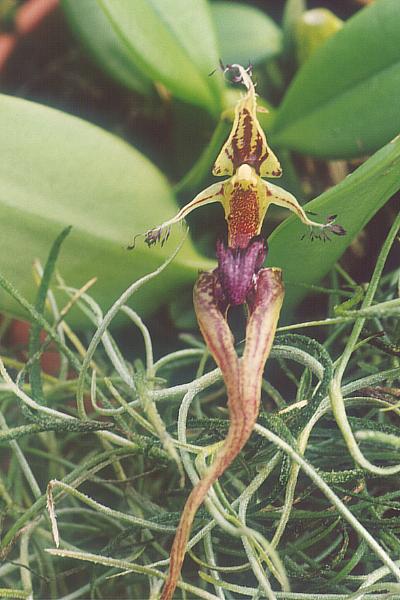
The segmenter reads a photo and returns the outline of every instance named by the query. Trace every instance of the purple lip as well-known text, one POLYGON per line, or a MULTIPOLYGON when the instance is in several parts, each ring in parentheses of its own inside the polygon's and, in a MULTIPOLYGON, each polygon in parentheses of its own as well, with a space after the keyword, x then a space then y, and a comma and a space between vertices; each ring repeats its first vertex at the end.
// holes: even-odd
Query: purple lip
POLYGON ((216 253, 218 260, 218 266, 215 271, 220 285, 218 290, 219 302, 222 312, 229 306, 237 306, 245 303, 248 295, 255 285, 255 277, 262 266, 267 253, 267 245, 261 236, 256 236, 251 240, 246 248, 232 248, 228 246, 221 240, 217 240, 216 253))

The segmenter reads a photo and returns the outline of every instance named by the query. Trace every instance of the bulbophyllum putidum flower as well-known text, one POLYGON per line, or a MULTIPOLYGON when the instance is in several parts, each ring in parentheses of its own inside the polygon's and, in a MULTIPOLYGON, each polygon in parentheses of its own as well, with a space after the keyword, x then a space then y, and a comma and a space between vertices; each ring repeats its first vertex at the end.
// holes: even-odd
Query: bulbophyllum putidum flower
POLYGON ((268 248, 260 233, 265 214, 271 203, 286 207, 295 212, 304 223, 312 228, 313 236, 317 231, 341 235, 345 232, 330 216, 324 225, 310 220, 293 195, 274 184, 264 181, 262 177, 279 177, 282 171, 278 160, 268 145, 257 118, 256 93, 249 71, 238 65, 232 65, 227 68, 233 75, 233 81, 244 84, 247 92, 237 105, 232 130, 213 167, 213 175, 229 177, 222 182, 212 185, 199 194, 172 219, 145 234, 145 240, 149 246, 166 240, 171 226, 185 218, 195 208, 214 202, 220 202, 224 209, 228 232, 227 243, 219 241, 217 245, 218 266, 214 271, 200 274, 194 289, 194 305, 201 332, 209 349, 221 371, 227 390, 229 417, 228 435, 204 475, 191 492, 185 505, 171 550, 169 573, 160 599, 168 600, 172 598, 179 578, 188 540, 194 517, 210 488, 237 456, 249 438, 258 416, 264 367, 272 344, 284 295, 284 291, 280 269, 262 268, 268 248), (234 340, 226 318, 230 306, 247 305, 248 311, 244 351, 240 358, 235 350, 234 340))
POLYGON ((159 242, 163 243, 168 237, 171 226, 187 217, 195 209, 214 202, 220 202, 223 206, 228 228, 228 246, 232 248, 245 248, 253 237, 259 235, 268 208, 272 203, 287 208, 296 214, 305 225, 309 226, 313 237, 328 237, 329 232, 339 235, 346 233, 340 225, 335 224, 335 216, 329 216, 326 223, 320 223, 310 220, 294 196, 282 188, 262 179, 264 177, 274 178, 281 176, 282 170, 278 159, 269 147, 264 133, 258 121, 255 87, 249 72, 240 65, 231 65, 227 68, 237 74, 234 80, 245 85, 247 92, 237 105, 235 111, 235 116, 231 132, 215 162, 212 172, 214 176, 230 176, 222 182, 213 184, 201 192, 190 202, 179 211, 176 216, 145 234, 145 241, 150 246, 159 242))

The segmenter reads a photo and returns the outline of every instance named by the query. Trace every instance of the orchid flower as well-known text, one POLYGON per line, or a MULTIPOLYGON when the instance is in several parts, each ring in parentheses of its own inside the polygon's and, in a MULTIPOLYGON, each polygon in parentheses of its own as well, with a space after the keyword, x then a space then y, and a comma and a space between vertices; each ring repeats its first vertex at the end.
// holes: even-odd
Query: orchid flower
POLYGON ((284 296, 281 269, 262 268, 267 252, 267 245, 260 233, 265 214, 271 203, 286 207, 296 213, 303 222, 314 230, 329 231, 338 235, 344 235, 343 227, 334 223, 335 217, 329 217, 324 225, 310 220, 293 195, 281 188, 263 180, 262 177, 279 177, 282 171, 278 160, 269 147, 257 118, 256 94, 249 70, 239 65, 231 65, 226 68, 234 74, 233 81, 244 84, 247 91, 237 104, 231 132, 214 164, 213 171, 214 176, 229 176, 221 183, 213 184, 198 195, 173 218, 145 234, 145 240, 149 246, 158 242, 162 244, 166 241, 171 226, 185 218, 194 208, 218 201, 223 205, 228 231, 227 244, 218 240, 216 252, 219 266, 212 272, 201 273, 194 287, 194 306, 199 326, 207 346, 221 371, 227 391, 229 416, 229 428, 226 438, 215 454, 214 459, 188 497, 177 529, 171 552, 169 573, 161 595, 161 600, 171 600, 179 578, 194 517, 211 487, 238 455, 250 437, 258 416, 264 367, 272 345, 284 296), (246 304, 248 311, 244 351, 240 358, 236 352, 233 337, 226 318, 229 307, 246 304))
POLYGON ((311 228, 312 235, 318 237, 318 231, 324 237, 330 232, 342 236, 345 232, 341 226, 334 223, 336 216, 330 216, 325 224, 310 220, 294 196, 283 188, 265 181, 261 177, 279 177, 283 173, 279 161, 268 145, 265 135, 258 121, 255 86, 248 71, 240 65, 234 64, 227 67, 230 71, 236 72, 235 81, 243 83, 247 89, 247 94, 237 103, 232 129, 228 139, 222 148, 214 164, 212 172, 215 176, 231 176, 220 183, 213 184, 201 192, 172 218, 145 234, 145 241, 150 246, 158 242, 164 243, 168 237, 171 226, 186 218, 195 208, 219 201, 223 206, 228 228, 228 246, 245 248, 250 240, 260 233, 263 221, 268 208, 272 203, 286 208, 297 214, 303 223, 311 228))

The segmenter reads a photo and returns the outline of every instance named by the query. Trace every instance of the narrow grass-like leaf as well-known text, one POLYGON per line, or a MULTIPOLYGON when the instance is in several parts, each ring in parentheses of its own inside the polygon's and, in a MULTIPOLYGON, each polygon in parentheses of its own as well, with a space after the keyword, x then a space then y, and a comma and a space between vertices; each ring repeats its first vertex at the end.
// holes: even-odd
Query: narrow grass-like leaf
POLYGON ((275 341, 276 346, 285 345, 302 350, 317 359, 323 367, 323 375, 320 381, 320 385, 313 396, 309 400, 306 407, 304 407, 300 410, 289 415, 289 420, 292 430, 299 431, 304 427, 318 407, 322 400, 326 396, 333 372, 333 366, 331 358, 325 348, 315 340, 302 335, 292 334, 281 335, 276 336, 275 341))
MULTIPOLYGON (((121 140, 84 121, 52 109, 16 98, 0 96, 0 129, 3 133, 0 151, 0 215, 2 226, 0 245, 0 272, 16 286, 24 297, 32 301, 36 292, 31 270, 32 259, 38 258, 44 263, 52 242, 62 227, 73 225, 72 231, 57 266, 67 282, 78 288, 94 276, 98 278, 93 292, 101 307, 106 308, 129 283, 158 267, 181 237, 180 227, 175 228, 170 245, 150 249, 139 239, 136 249, 128 253, 126 247, 135 234, 145 231, 177 212, 170 186, 160 172, 141 154, 121 140)), ((194 281, 199 268, 208 268, 210 263, 196 253, 188 241, 169 269, 152 284, 143 288, 135 298, 135 305, 143 314, 148 313, 172 296, 185 283, 194 281)), ((22 315, 21 310, 4 292, 0 292, 0 309, 14 315, 22 315)), ((74 309, 68 316, 69 321, 82 324, 82 316, 74 309)))
POLYGON ((77 420, 74 420, 42 422, 41 424, 37 424, 37 423, 19 426, 0 432, 0 444, 10 440, 16 440, 27 435, 31 435, 35 433, 47 431, 64 432, 79 432, 83 433, 108 430, 111 430, 115 428, 115 424, 111 422, 87 421, 81 421, 77 420))
MULTIPOLYGON (((51 280, 62 244, 65 239, 70 232, 71 228, 69 225, 58 235, 51 248, 43 273, 38 290, 35 306, 36 311, 42 315, 45 309, 47 295, 51 280)), ((30 331, 29 348, 29 356, 32 362, 29 371, 29 380, 31 385, 33 397, 43 404, 44 400, 41 377, 41 372, 40 357, 36 355, 40 349, 40 337, 41 327, 38 323, 34 323, 30 331)))
POLYGON ((341 237, 333 236, 330 242, 311 241, 301 223, 293 217, 285 221, 274 231, 269 240, 270 250, 267 260, 268 264, 283 268, 286 290, 285 307, 292 307, 306 295, 306 289, 295 284, 312 284, 321 280, 340 257, 356 235, 385 203, 400 187, 400 136, 376 153, 354 172, 338 185, 330 189, 306 205, 305 209, 318 214, 321 220, 330 214, 338 214, 337 220, 346 230, 346 235, 341 237), (306 236, 302 239, 305 232, 306 236))
POLYGON ((376 151, 400 131, 400 114, 396 100, 400 94, 400 46, 398 42, 400 26, 400 3, 396 0, 381 0, 359 12, 345 24, 344 28, 327 41, 302 67, 286 94, 274 124, 273 144, 317 156, 332 158, 344 158, 357 156, 376 151))
POLYGON ((239 63, 244 65, 250 62, 255 64, 278 55, 282 49, 282 34, 280 29, 268 15, 255 7, 237 3, 230 3, 219 1, 211 4, 212 13, 214 18, 221 57, 224 63, 239 63))
POLYGON ((30 596, 29 592, 21 590, 8 588, 0 588, 0 598, 9 598, 12 600, 17 600, 19 599, 24 600, 29 598, 30 596))
POLYGON ((220 79, 207 77, 218 64, 218 52, 209 9, 205 0, 164 0, 160 2, 156 0, 97 0, 99 8, 103 10, 116 34, 129 53, 130 59, 138 71, 155 82, 160 82, 174 95, 180 99, 205 108, 217 117, 221 106, 222 85, 220 79))

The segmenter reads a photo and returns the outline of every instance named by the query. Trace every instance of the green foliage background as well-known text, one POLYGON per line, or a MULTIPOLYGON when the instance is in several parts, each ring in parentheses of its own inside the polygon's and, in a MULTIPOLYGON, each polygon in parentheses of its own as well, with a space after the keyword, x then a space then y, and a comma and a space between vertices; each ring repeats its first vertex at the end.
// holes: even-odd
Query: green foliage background
MULTIPOLYGON (((36 50, 45 48, 45 67, 42 72, 23 43, 0 83, 0 313, 0 598, 50 598, 54 600, 117 598, 156 598, 167 568, 171 539, 189 491, 227 431, 226 395, 221 376, 193 325, 191 290, 199 269, 214 268, 214 241, 226 228, 221 207, 212 205, 188 218, 190 232, 178 253, 173 254, 185 232, 177 226, 166 244, 149 249, 139 237, 132 252, 126 246, 139 234, 167 219, 211 181, 211 166, 232 125, 233 108, 241 92, 222 78, 217 62, 253 62, 260 104, 270 110, 259 118, 285 170, 282 182, 321 222, 335 213, 348 234, 325 243, 310 240, 294 216, 273 228, 286 214, 278 211, 269 213, 264 233, 269 236, 268 265, 283 267, 286 285, 285 312, 263 379, 263 405, 255 431, 240 456, 220 480, 196 520, 177 598, 283 598, 287 600, 379 600, 400 598, 399 403, 400 350, 398 236, 400 221, 395 196, 400 187, 400 112, 396 103, 400 90, 399 0, 378 0, 364 9, 354 3, 320 2, 346 19, 330 37, 298 24, 309 4, 302 0, 243 2, 188 0, 62 0, 56 16, 68 50, 53 59, 51 45, 39 30, 36 50), (30 320, 29 342, 16 343, 12 336, 15 316, 30 320), (297 323, 294 310, 311 290, 321 294, 302 304, 297 323), (375 217, 373 235, 365 238, 362 229, 375 217), (282 562, 271 568, 271 543, 282 562), (151 315, 168 302, 170 311, 151 319, 151 315), (98 278, 92 289, 78 290, 93 277, 98 278), (90 107, 79 98, 83 89, 92 100, 90 107), (45 369, 52 352, 57 364, 45 369), (181 468, 185 473, 185 487, 179 486, 181 468), (292 590, 282 589, 287 574, 292 590), (346 261, 337 262, 351 245, 346 261)), ((240 353, 243 330, 233 317, 232 326, 240 353)), ((0 2, 0 9, 18 8, 22 2, 0 2)), ((7 13, 7 29, 15 12, 7 13)))

